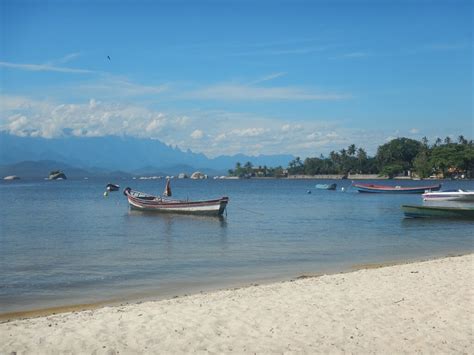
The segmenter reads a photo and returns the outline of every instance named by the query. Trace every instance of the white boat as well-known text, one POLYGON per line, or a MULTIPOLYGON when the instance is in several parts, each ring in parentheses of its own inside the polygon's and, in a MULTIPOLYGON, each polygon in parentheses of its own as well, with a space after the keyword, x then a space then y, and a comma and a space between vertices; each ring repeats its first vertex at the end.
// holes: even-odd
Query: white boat
POLYGON ((127 196, 129 204, 132 209, 143 211, 154 212, 179 213, 189 214, 221 216, 224 212, 228 203, 229 199, 227 196, 212 200, 204 200, 194 201, 170 199, 162 196, 156 196, 132 190, 128 187, 124 191, 124 195, 127 196))
POLYGON ((422 195, 425 201, 474 201, 474 191, 458 189, 459 190, 449 190, 434 192, 427 192, 422 195))

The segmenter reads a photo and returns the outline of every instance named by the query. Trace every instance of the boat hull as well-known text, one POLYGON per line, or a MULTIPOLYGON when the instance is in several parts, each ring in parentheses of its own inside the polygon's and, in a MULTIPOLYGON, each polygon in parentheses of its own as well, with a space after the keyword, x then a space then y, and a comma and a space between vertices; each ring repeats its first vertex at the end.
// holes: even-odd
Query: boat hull
POLYGON ((228 203, 229 199, 228 197, 223 197, 219 199, 198 201, 187 201, 167 199, 144 194, 129 189, 125 189, 124 193, 127 197, 131 209, 147 212, 167 213, 186 214, 213 216, 221 216, 224 212, 228 203))
POLYGON ((470 219, 474 220, 474 208, 443 207, 441 206, 424 206, 406 205, 402 205, 402 209, 406 217, 411 218, 451 218, 466 219, 470 219))
POLYGON ((352 186, 362 193, 378 193, 401 194, 421 194, 427 191, 437 191, 441 188, 441 184, 431 186, 415 187, 388 186, 369 184, 353 184, 352 186))
POLYGON ((461 191, 445 192, 426 193, 422 195, 422 196, 425 201, 449 201, 470 202, 474 202, 474 191, 465 191, 459 190, 461 191))
POLYGON ((333 183, 334 184, 319 184, 315 185, 316 190, 317 189, 324 190, 336 190, 337 184, 333 183))

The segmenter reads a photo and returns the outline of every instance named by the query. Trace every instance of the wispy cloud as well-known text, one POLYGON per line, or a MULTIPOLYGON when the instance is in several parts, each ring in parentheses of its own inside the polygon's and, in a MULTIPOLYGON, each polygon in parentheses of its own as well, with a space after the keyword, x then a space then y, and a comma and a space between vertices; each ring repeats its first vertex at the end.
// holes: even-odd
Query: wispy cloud
POLYGON ((262 100, 296 100, 307 101, 330 100, 341 100, 350 98, 350 95, 333 93, 316 92, 311 90, 297 87, 258 87, 240 84, 219 84, 206 87, 182 94, 183 96, 190 99, 213 100, 249 101, 262 100))
POLYGON ((80 57, 81 53, 77 52, 75 53, 71 53, 60 58, 53 60, 49 61, 46 63, 44 64, 53 65, 64 64, 69 62, 79 57, 80 57))
POLYGON ((340 57, 345 58, 359 58, 368 57, 370 54, 367 52, 358 51, 356 52, 352 52, 341 55, 340 57))
POLYGON ((98 73, 95 71, 89 70, 57 66, 49 64, 30 64, 16 63, 0 61, 0 66, 3 67, 20 70, 42 72, 51 72, 74 73, 79 73, 83 74, 98 73))
POLYGON ((286 72, 277 72, 279 73, 274 73, 263 77, 249 83, 249 85, 253 85, 264 82, 272 80, 286 75, 286 72))
POLYGON ((264 48, 255 50, 251 50, 238 52, 228 54, 228 56, 256 56, 260 55, 265 56, 291 55, 304 55, 327 50, 330 47, 326 46, 310 46, 312 47, 289 48, 264 48))
POLYGON ((449 43, 438 43, 426 45, 421 49, 435 51, 451 51, 465 49, 472 47, 472 44, 471 44, 467 42, 453 42, 449 43))
POLYGON ((152 86, 154 85, 145 85, 132 82, 128 78, 104 75, 103 77, 96 81, 88 83, 83 83, 76 86, 76 90, 82 91, 89 96, 97 96, 111 98, 130 97, 134 97, 160 94, 168 90, 169 88, 167 84, 152 86))
MULTIPOLYGON (((338 60, 361 59, 370 57, 377 55, 375 54, 376 53, 360 50, 355 50, 353 51, 348 51, 344 53, 340 53, 330 56, 329 59, 338 60)), ((376 56, 380 56, 380 52, 378 55, 376 56)))

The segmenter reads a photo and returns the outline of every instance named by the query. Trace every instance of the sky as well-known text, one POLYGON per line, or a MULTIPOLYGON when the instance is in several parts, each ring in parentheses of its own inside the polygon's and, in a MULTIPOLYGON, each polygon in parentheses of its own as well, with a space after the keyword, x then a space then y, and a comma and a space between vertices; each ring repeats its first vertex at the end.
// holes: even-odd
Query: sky
POLYGON ((213 157, 224 154, 293 154, 300 157, 317 156, 355 144, 373 154, 377 146, 397 137, 421 138, 425 135, 431 141, 444 136, 474 138, 473 99, 473 2, 469 0, 426 0, 202 1, 0 0, 0 129, 16 135, 40 137, 125 135, 155 139, 213 157))

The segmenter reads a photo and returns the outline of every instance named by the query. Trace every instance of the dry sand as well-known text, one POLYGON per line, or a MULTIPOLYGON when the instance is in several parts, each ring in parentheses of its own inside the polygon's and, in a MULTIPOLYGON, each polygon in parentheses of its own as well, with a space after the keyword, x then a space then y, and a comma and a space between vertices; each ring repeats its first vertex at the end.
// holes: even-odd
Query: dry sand
POLYGON ((473 329, 474 325, 474 254, 422 262, 385 267, 286 282, 199 294, 168 300, 110 307, 22 320, 14 320, 0 324, 0 354, 18 353, 90 353, 105 354, 168 353, 331 353, 429 353, 433 354, 474 353, 473 329))

